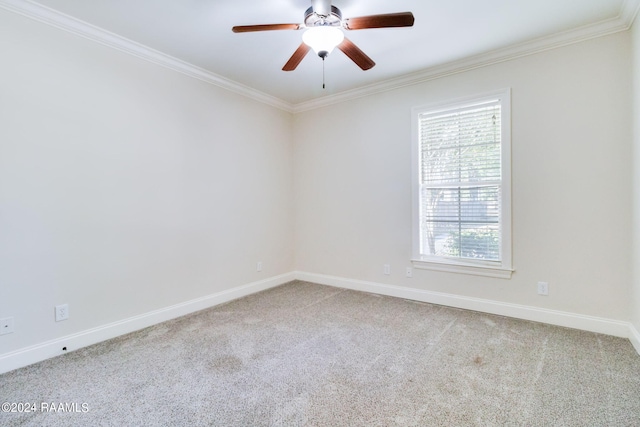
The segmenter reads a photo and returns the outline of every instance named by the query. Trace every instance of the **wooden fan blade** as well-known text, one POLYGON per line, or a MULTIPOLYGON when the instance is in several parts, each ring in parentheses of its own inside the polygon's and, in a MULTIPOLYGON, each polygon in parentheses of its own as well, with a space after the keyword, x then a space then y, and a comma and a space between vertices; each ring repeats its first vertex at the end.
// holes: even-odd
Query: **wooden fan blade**
POLYGON ((282 70, 285 71, 292 71, 296 69, 299 64, 311 49, 309 46, 304 43, 302 43, 297 49, 288 61, 284 66, 282 70))
POLYGON ((231 29, 234 33, 255 32, 261 31, 284 30, 297 30, 301 29, 301 24, 265 24, 263 25, 255 25, 235 26, 231 29))
POLYGON ((367 70, 375 66, 375 62, 369 57, 359 48, 355 44, 345 37, 342 43, 336 47, 344 53, 363 70, 367 70))
POLYGON ((413 14, 410 12, 404 12, 400 13, 383 14, 360 17, 350 18, 343 21, 345 29, 354 30, 376 28, 403 27, 409 27, 413 26, 415 20, 413 14))

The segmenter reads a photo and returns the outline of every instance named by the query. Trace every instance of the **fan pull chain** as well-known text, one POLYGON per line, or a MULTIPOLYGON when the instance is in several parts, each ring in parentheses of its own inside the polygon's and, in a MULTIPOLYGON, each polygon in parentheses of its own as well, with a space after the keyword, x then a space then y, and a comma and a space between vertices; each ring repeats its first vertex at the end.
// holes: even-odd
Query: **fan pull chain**
POLYGON ((324 91, 325 87, 325 57, 322 57, 323 64, 322 62, 323 68, 323 83, 322 87, 324 91))

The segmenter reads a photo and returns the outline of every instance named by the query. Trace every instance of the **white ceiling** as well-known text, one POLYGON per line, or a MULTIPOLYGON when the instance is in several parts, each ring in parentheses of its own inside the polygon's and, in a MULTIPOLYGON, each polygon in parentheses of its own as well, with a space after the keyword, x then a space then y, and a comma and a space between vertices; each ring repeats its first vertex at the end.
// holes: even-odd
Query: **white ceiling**
MULTIPOLYGON (((415 26, 410 28, 374 29, 346 32, 348 37, 378 64, 370 71, 362 71, 340 51, 335 50, 325 62, 327 89, 322 90, 322 61, 311 52, 294 72, 282 72, 281 68, 301 42, 302 31, 277 31, 235 34, 230 29, 235 25, 278 23, 302 23, 304 11, 310 6, 310 0, 36 0, 40 4, 152 48, 225 78, 273 96, 293 105, 430 69, 473 56, 563 33, 606 28, 610 24, 617 24, 623 14, 637 11, 638 0, 382 0, 334 0, 333 4, 341 9, 344 18, 383 13, 411 11, 415 17, 415 26)), ((26 0, 10 0, 19 3, 26 0)))

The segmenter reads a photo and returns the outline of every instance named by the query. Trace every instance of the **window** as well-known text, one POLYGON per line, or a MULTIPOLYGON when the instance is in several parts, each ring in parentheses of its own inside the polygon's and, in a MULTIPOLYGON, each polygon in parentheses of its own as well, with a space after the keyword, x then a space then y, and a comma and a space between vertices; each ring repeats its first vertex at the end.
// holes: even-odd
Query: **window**
POLYGON ((417 108, 413 110, 414 139, 413 154, 413 224, 413 263, 415 267, 506 278, 511 278, 510 133, 510 90, 498 92, 445 104, 417 108))

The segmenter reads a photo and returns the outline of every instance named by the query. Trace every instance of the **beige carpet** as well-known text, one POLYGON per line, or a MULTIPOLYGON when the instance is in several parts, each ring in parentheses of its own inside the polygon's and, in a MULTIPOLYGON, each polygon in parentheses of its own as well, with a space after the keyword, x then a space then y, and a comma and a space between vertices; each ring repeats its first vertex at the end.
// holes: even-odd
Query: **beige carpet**
POLYGON ((4 402, 75 403, 77 412, 0 413, 0 425, 63 426, 396 426, 640 426, 640 358, 627 340, 524 321, 294 281, 283 286, 131 334, 0 376, 0 400, 4 402))

